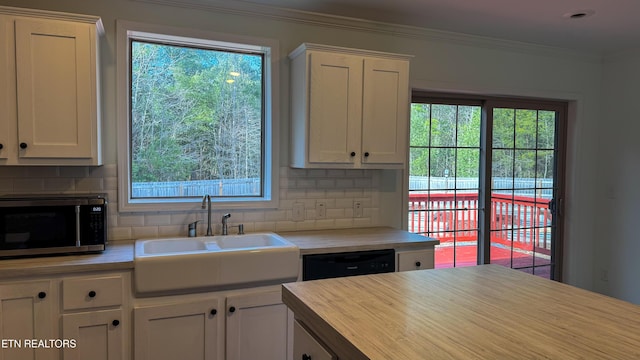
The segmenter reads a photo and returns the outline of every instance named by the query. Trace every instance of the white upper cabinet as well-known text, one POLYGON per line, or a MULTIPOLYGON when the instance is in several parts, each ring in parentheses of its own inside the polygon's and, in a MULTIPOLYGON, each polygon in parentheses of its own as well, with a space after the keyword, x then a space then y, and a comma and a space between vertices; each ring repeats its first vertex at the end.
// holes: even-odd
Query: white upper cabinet
POLYGON ((291 142, 291 166, 302 168, 403 168, 406 162, 410 89, 408 84, 409 68, 409 56, 309 44, 303 44, 291 53, 291 103, 292 109, 291 142))
POLYGON ((104 32, 99 17, 0 7, 0 34, 2 50, 0 57, 0 131, 0 165, 101 165, 99 76, 98 61, 99 36, 104 32))

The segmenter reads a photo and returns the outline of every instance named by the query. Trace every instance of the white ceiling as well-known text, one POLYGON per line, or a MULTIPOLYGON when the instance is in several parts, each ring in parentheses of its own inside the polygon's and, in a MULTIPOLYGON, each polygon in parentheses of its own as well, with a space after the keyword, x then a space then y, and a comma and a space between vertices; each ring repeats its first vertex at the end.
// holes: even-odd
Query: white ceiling
POLYGON ((284 8, 377 21, 509 40, 601 53, 609 53, 640 46, 640 0, 435 0, 246 0, 242 2, 250 2, 284 8), (563 15, 580 11, 591 10, 595 11, 594 15, 578 19, 569 19, 563 15))

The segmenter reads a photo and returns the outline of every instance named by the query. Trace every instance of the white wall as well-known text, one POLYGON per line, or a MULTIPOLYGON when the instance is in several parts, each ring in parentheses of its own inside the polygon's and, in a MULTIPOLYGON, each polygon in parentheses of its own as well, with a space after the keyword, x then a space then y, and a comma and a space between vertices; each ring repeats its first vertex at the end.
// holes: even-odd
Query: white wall
POLYGON ((640 50, 608 57, 604 63, 603 97, 604 101, 602 115, 599 121, 602 125, 602 134, 600 138, 598 158, 600 166, 598 177, 600 191, 598 200, 597 219, 598 229, 596 241, 596 250, 599 255, 596 259, 596 278, 597 290, 625 300, 640 304, 640 159, 640 112, 638 108, 638 100, 640 96, 640 50))
MULTIPOLYGON (((281 64, 282 164, 286 166, 288 157, 288 62, 285 55, 303 41, 415 55, 411 68, 411 81, 414 88, 500 95, 529 96, 570 100, 573 106, 568 147, 565 258, 565 281, 591 290, 594 286, 594 262, 596 199, 596 166, 594 160, 597 151, 593 145, 597 142, 602 68, 599 57, 560 50, 455 34, 378 26, 363 22, 322 19, 314 16, 313 21, 212 10, 202 7, 194 9, 123 0, 85 1, 81 0, 0 0, 0 4, 98 15, 102 17, 107 34, 102 56, 103 70, 105 166, 103 170, 84 169, 69 184, 83 184, 83 171, 88 175, 104 172, 106 177, 99 180, 97 186, 107 187, 107 191, 115 193, 114 172, 116 159, 115 120, 115 20, 120 19, 195 28, 212 31, 279 39, 282 56, 281 64)), ((335 218, 328 222, 309 222, 301 226, 308 228, 390 225, 399 227, 402 222, 404 190, 402 173, 397 171, 343 172, 321 171, 292 171, 283 166, 281 187, 285 201, 279 210, 241 213, 237 218, 251 221, 255 228, 280 229, 296 229, 301 223, 290 223, 290 204, 298 197, 311 204, 316 198, 327 198, 334 207, 335 218), (367 220, 350 219, 348 204, 336 204, 341 196, 362 197, 369 205, 367 220), (337 194, 317 186, 328 183, 317 179, 333 181, 346 187, 337 194)), ((131 215, 113 214, 113 236, 120 240, 146 234, 152 236, 183 230, 187 219, 198 214, 156 214, 131 215), (172 222, 170 229, 162 226, 168 221, 172 222)), ((30 179, 29 171, 4 169, 0 173, 0 191, 12 191, 16 185, 30 179)), ((65 169, 58 169, 49 177, 54 184, 60 184, 56 180, 65 169)))

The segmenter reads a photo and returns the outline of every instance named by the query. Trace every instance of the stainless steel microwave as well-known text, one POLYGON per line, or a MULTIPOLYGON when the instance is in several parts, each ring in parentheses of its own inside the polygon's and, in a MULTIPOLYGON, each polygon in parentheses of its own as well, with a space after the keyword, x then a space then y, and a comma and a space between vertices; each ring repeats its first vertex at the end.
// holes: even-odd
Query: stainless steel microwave
POLYGON ((93 194, 89 195, 56 195, 0 196, 0 258, 53 254, 82 253, 104 251, 107 241, 107 204, 106 197, 102 194, 93 194))

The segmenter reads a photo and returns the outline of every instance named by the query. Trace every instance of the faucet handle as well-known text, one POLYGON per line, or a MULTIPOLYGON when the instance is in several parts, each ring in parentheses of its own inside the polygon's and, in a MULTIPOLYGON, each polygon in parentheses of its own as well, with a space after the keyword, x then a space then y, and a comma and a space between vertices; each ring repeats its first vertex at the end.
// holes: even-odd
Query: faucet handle
POLYGON ((188 224, 188 237, 196 237, 197 235, 197 223, 201 220, 197 220, 193 222, 188 224))

